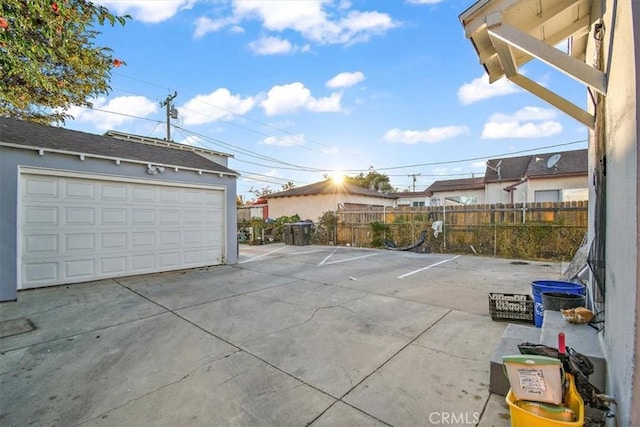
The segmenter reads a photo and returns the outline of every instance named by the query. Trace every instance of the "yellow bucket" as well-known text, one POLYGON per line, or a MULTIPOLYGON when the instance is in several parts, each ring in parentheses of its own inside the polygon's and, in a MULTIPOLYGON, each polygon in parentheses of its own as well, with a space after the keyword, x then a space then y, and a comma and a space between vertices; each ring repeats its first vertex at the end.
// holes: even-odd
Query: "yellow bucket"
POLYGON ((564 402, 564 406, 575 413, 575 421, 562 421, 554 419, 552 415, 546 416, 540 415, 545 411, 535 410, 535 414, 533 409, 540 409, 535 405, 519 405, 522 401, 517 401, 511 389, 506 396, 506 401, 510 409, 511 423, 511 427, 529 427, 533 426, 540 427, 580 427, 584 425, 584 403, 577 391, 575 387, 575 383, 572 375, 566 373, 566 377, 568 384, 568 388, 564 402))

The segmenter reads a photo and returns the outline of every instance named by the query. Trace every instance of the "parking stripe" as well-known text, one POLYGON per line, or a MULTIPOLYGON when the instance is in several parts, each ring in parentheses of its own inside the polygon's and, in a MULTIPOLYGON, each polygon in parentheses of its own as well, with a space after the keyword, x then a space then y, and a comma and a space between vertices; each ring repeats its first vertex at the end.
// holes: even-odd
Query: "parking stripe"
POLYGON ((420 269, 416 270, 410 272, 397 277, 399 279, 401 279, 409 276, 419 272, 424 271, 431 268, 455 259, 459 257, 461 255, 457 255, 449 259, 444 260, 428 266, 420 269))
POLYGON ((271 254, 279 251, 286 248, 288 246, 283 246, 279 248, 266 253, 262 254, 250 259, 239 262, 237 263, 240 264, 247 263, 271 254))
POLYGON ((327 263, 324 264, 326 265, 334 264, 338 263, 350 261, 378 255, 377 253, 373 253, 375 254, 370 254, 346 259, 334 261, 327 263))

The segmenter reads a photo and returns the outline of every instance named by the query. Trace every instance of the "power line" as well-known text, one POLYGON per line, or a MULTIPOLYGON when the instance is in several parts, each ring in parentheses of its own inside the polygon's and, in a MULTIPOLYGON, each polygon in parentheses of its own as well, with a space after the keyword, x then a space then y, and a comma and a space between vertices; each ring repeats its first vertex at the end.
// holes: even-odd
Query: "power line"
MULTIPOLYGON (((375 168, 376 171, 398 170, 421 167, 460 163, 495 158, 508 157, 512 155, 539 151, 551 148, 555 148, 587 142, 587 140, 576 140, 576 141, 539 147, 507 153, 494 154, 486 156, 445 161, 386 167, 379 168, 375 168)), ((186 132, 205 140, 221 146, 227 149, 236 150, 246 155, 277 164, 290 167, 294 170, 305 172, 312 172, 321 173, 327 171, 324 169, 297 165, 280 160, 265 156, 221 140, 214 138, 174 125, 175 129, 181 129, 186 132)), ((90 107, 83 107, 83 108, 102 112, 112 114, 158 123, 162 123, 162 121, 138 116, 90 107)), ((372 169, 369 168, 365 169, 348 169, 343 171, 353 173, 368 172, 372 169)), ((252 163, 264 167, 277 167, 267 165, 252 163)), ((444 176, 442 175, 424 175, 427 176, 444 176)), ((248 163, 252 162, 244 161, 248 163)))

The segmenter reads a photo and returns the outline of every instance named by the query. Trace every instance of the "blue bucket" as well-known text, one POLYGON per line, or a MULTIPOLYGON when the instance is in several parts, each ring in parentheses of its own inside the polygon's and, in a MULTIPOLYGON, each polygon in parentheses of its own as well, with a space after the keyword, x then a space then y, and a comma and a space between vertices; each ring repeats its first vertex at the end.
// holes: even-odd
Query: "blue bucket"
POLYGON ((572 282, 556 281, 540 280, 532 282, 532 290, 534 302, 534 322, 536 327, 541 327, 543 322, 544 308, 542 296, 542 293, 547 292, 560 292, 577 295, 586 295, 586 290, 585 286, 579 283, 572 282))

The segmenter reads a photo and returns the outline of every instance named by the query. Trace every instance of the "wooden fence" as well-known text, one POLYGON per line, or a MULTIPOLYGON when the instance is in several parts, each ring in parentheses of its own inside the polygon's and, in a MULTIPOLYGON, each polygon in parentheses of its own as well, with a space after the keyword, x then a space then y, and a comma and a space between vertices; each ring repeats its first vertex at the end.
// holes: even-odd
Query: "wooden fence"
POLYGON ((570 260, 580 245, 587 230, 588 201, 577 202, 475 205, 422 207, 374 208, 355 210, 339 210, 337 214, 339 219, 335 234, 336 243, 370 247, 383 246, 383 239, 391 240, 398 246, 408 245, 417 240, 424 229, 429 232, 423 250, 435 252, 470 253, 511 258, 546 260, 570 260), (435 221, 442 221, 442 232, 435 236, 432 227, 435 221))

